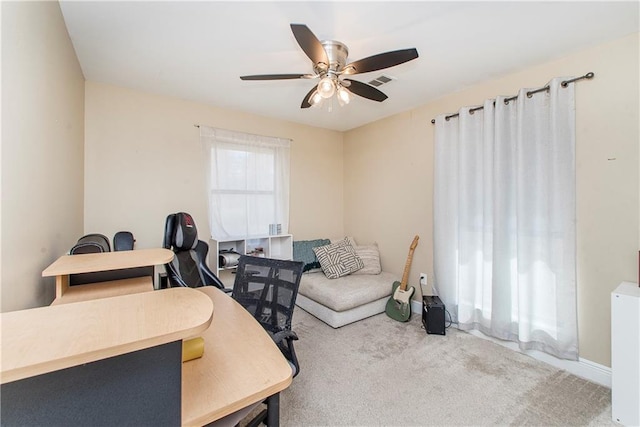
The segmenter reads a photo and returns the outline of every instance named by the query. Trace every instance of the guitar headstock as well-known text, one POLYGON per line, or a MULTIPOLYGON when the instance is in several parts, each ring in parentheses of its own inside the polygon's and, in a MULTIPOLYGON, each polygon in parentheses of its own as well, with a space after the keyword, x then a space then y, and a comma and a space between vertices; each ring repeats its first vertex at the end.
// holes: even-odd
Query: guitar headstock
POLYGON ((410 247, 411 250, 414 250, 416 247, 418 243, 419 237, 417 234, 414 238, 410 247))

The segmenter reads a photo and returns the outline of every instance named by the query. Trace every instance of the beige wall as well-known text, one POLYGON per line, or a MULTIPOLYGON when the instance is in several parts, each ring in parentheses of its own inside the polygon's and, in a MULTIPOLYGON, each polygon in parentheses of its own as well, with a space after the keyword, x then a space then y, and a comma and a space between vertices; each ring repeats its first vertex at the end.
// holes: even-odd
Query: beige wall
POLYGON ((430 129, 430 123, 421 121, 413 112, 407 112, 348 132, 345 136, 345 231, 361 245, 376 241, 380 247, 382 268, 386 271, 402 274, 409 248, 415 234, 421 236, 414 253, 410 281, 416 283, 420 272, 430 273, 432 261, 432 245, 431 178, 433 166, 432 154, 424 138, 430 129))
POLYGON ((10 311, 48 304, 54 297, 54 284, 52 279, 42 279, 41 271, 68 249, 83 232, 83 182, 84 78, 71 43, 57 2, 2 2, 2 129, 1 282, 1 311, 10 311))
POLYGON ((291 160, 290 231, 298 239, 314 238, 319 235, 341 235, 343 231, 343 171, 342 133, 215 108, 202 104, 91 82, 86 82, 85 199, 85 232, 101 232, 110 238, 119 230, 130 230, 137 240, 136 248, 161 246, 165 219, 170 212, 186 211, 194 216, 201 239, 208 240, 209 234, 205 166, 198 130, 194 123, 244 132, 292 139, 291 160))
POLYGON ((456 112, 461 106, 481 104, 485 98, 515 94, 520 87, 539 87, 555 76, 581 75, 591 71, 596 74, 594 80, 578 82, 576 87, 577 163, 577 214, 578 308, 580 356, 610 367, 610 292, 622 281, 638 281, 639 219, 639 177, 638 172, 639 150, 639 35, 635 34, 556 61, 529 68, 439 99, 424 106, 345 133, 345 231, 361 241, 377 240, 380 245, 383 268, 401 274, 410 242, 414 234, 422 236, 412 264, 410 282, 417 285, 419 272, 427 272, 431 282, 433 278, 432 200, 433 184, 433 126, 429 121, 439 114, 456 112))
POLYGON ((84 81, 56 2, 2 2, 2 171, 1 244, 2 312, 46 304, 53 298, 53 281, 40 278, 41 270, 71 246, 82 233, 101 232, 110 237, 123 228, 135 233, 138 248, 160 245, 165 215, 182 209, 193 213, 203 238, 208 235, 204 168, 196 123, 245 132, 293 138, 292 154, 290 231, 299 239, 351 234, 360 242, 378 241, 384 269, 401 274, 413 234, 422 236, 415 255, 410 281, 417 283, 418 272, 427 272, 433 281, 432 252, 432 203, 433 131, 431 118, 500 94, 514 94, 518 88, 542 85, 552 77, 596 72, 595 80, 577 83, 578 298, 581 357, 606 365, 610 365, 609 294, 621 280, 637 281, 637 254, 640 236, 639 217, 640 198, 638 142, 639 66, 637 34, 571 56, 490 81, 440 99, 418 108, 343 134, 106 85, 84 81))

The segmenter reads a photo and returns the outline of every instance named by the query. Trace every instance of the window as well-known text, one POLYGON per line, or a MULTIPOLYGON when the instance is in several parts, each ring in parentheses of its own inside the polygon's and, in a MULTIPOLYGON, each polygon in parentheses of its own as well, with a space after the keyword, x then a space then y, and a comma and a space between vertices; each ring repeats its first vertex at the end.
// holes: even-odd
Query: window
POLYGON ((214 238, 219 239, 269 234, 269 224, 281 224, 282 233, 288 233, 289 201, 290 140, 286 139, 247 134, 200 126, 201 139, 208 153, 209 160, 208 175, 210 228, 214 238))

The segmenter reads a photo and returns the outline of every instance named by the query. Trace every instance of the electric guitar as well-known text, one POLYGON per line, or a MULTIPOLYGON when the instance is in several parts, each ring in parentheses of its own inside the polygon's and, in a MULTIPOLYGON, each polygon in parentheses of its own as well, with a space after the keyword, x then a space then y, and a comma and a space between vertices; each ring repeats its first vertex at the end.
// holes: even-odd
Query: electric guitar
POLYGON ((415 291, 415 287, 410 287, 407 290, 407 282, 414 251, 418 243, 419 237, 417 234, 411 244, 408 256, 403 273, 402 282, 395 281, 392 286, 392 295, 387 302, 385 311, 388 316, 395 320, 403 322, 408 321, 411 315, 411 298, 415 291))

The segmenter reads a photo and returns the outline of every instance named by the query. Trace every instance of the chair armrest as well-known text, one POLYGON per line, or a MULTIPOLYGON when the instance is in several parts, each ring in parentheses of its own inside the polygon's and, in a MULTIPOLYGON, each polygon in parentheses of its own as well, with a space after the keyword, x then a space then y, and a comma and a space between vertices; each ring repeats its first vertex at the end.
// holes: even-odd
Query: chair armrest
POLYGON ((297 376, 300 370, 299 362, 298 362, 293 343, 293 341, 298 340, 298 337, 296 333, 290 330, 284 330, 286 331, 281 331, 274 334, 270 333, 271 337, 282 352, 285 357, 292 367, 293 373, 293 377, 297 376))
POLYGON ((286 331, 281 331, 274 334, 271 334, 272 338, 276 344, 283 342, 283 340, 298 340, 298 337, 296 333, 290 330, 284 330, 286 331))

